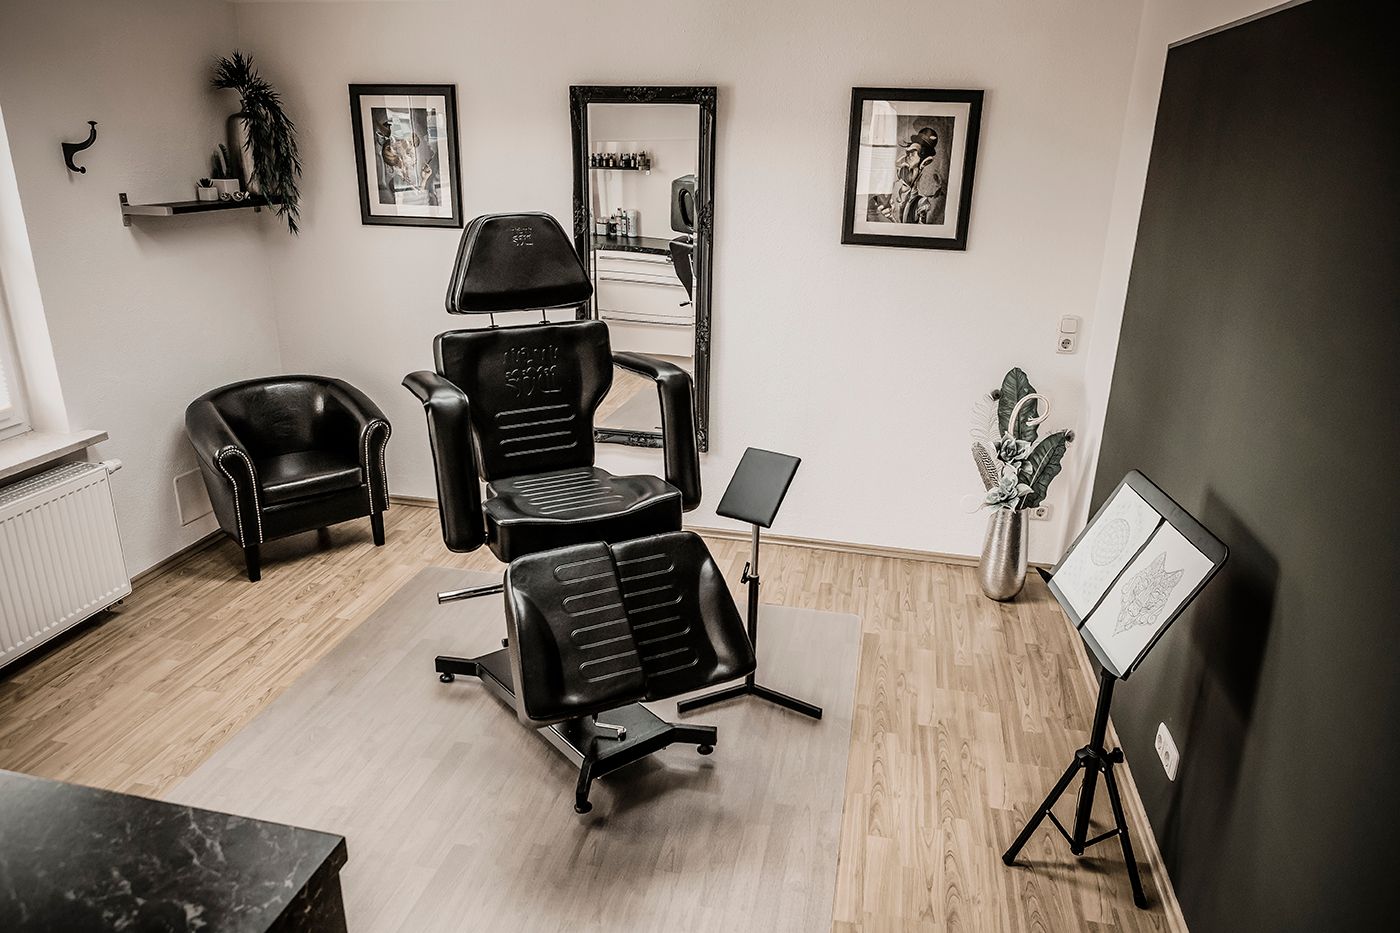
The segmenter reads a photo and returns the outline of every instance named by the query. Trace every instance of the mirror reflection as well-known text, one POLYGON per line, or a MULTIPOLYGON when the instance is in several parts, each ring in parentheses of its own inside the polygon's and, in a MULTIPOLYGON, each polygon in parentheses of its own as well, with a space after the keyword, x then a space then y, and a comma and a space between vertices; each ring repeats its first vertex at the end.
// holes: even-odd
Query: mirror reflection
MULTIPOLYGON (((700 107, 692 103, 589 103, 586 108, 587 144, 587 191, 591 254, 589 265, 594 282, 593 315, 608 323, 612 350, 644 353, 669 361, 695 375, 696 306, 695 227, 700 150, 700 107)), ((602 430, 657 433, 661 431, 660 410, 653 382, 615 367, 613 387, 598 411, 595 423, 602 430)))

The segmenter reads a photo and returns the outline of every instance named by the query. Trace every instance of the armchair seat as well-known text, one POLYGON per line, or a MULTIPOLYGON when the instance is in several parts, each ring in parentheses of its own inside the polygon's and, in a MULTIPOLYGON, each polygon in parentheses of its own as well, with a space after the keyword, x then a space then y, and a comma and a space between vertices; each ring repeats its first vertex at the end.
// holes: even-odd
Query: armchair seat
POLYGON ((488 487, 490 497, 484 505, 488 546, 501 559, 564 546, 594 542, 616 543, 673 530, 680 526, 683 507, 681 491, 657 477, 645 475, 615 476, 599 467, 587 466, 495 480, 488 487))
POLYGON ((307 497, 361 487, 365 482, 362 469, 352 454, 342 451, 313 451, 288 453, 254 460, 263 500, 267 505, 278 505, 307 497))

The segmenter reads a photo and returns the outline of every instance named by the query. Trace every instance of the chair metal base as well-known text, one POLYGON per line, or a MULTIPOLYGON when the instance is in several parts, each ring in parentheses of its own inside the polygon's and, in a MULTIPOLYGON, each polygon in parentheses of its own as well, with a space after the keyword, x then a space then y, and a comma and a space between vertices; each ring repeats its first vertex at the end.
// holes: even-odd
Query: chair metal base
POLYGON ((677 705, 678 713, 684 713, 727 700, 744 696, 754 696, 817 720, 822 718, 823 712, 821 707, 790 696, 756 683, 751 676, 744 683, 722 689, 700 696, 681 701, 677 705))
MULTIPOLYGON (((717 727, 665 722, 638 703, 598 713, 606 722, 596 722, 593 717, 585 717, 538 728, 538 733, 580 770, 575 796, 575 812, 585 814, 593 809, 588 797, 593 781, 673 744, 695 744, 700 755, 712 753, 717 737, 717 727)), ((443 683, 453 682, 458 675, 476 677, 514 712, 515 702, 508 651, 503 649, 472 659, 439 655, 434 665, 443 683)))

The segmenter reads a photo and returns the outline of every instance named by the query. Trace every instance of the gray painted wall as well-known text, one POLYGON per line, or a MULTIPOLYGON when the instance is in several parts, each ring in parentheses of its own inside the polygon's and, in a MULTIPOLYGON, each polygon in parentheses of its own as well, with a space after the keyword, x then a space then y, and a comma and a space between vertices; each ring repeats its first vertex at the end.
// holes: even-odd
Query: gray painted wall
POLYGON ((1396 612, 1400 554, 1397 526, 1400 317, 1397 58, 1378 21, 1358 4, 1316 0, 1174 49, 1169 55, 1094 495, 1096 509, 1127 469, 1140 468, 1229 544, 1230 563, 1116 695, 1114 717, 1186 916, 1193 931, 1372 929, 1391 926, 1399 809, 1394 792, 1400 760, 1400 613, 1396 612), (1167 782, 1152 746, 1159 721, 1166 721, 1183 753, 1177 781, 1167 782))

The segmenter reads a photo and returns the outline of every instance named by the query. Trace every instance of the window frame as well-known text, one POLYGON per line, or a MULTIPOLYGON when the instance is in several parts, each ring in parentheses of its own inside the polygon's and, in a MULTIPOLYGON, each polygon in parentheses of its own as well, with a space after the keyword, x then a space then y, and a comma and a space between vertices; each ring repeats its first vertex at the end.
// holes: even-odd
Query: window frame
POLYGON ((0 281, 0 371, 4 374, 10 397, 10 406, 8 410, 0 410, 0 441, 30 432, 24 374, 18 355, 9 309, 4 297, 3 281, 0 281))

